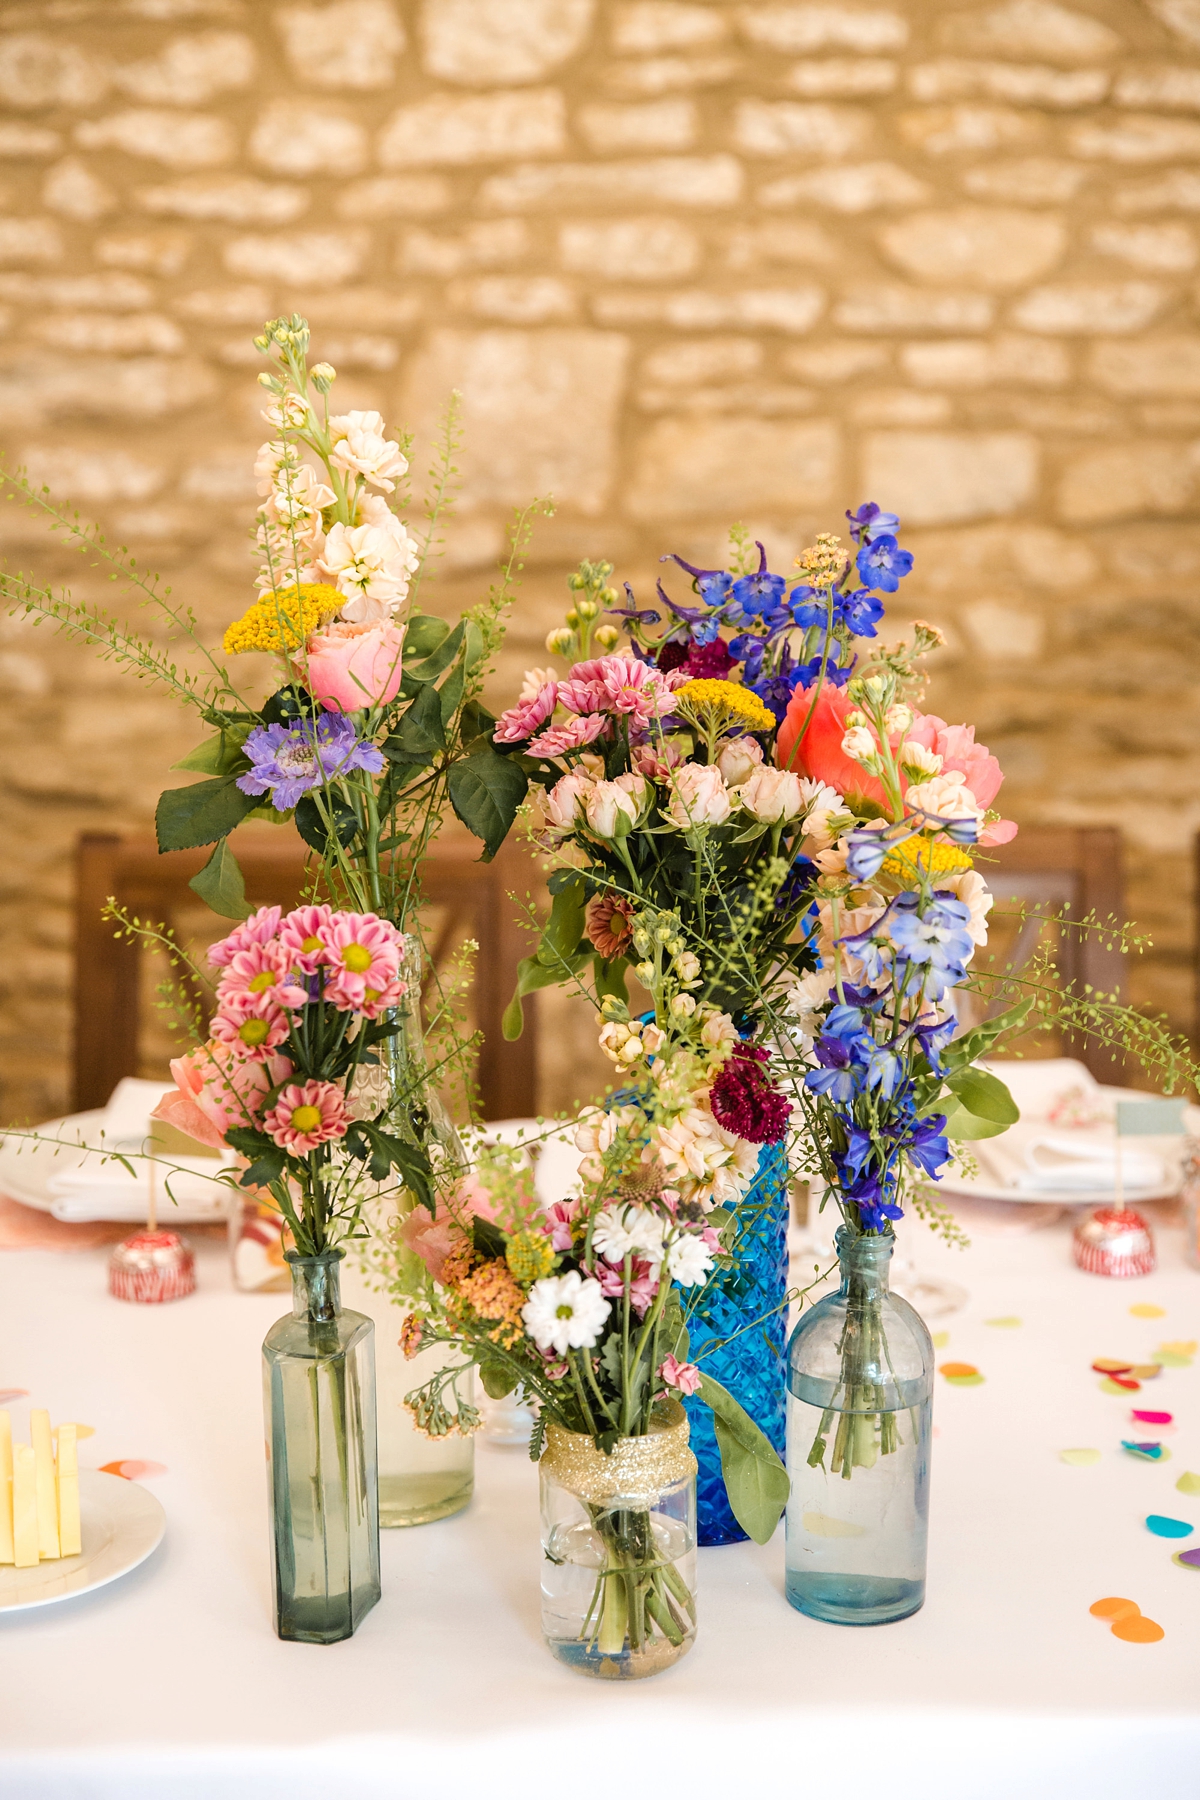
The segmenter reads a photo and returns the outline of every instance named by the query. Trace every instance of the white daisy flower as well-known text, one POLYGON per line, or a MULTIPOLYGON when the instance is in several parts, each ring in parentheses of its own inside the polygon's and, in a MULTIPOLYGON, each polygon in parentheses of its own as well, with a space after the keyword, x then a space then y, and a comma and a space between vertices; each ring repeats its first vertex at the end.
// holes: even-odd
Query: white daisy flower
POLYGON ((592 1278, 585 1278, 575 1269, 561 1276, 543 1278, 534 1284, 521 1314, 527 1330, 541 1351, 553 1349, 558 1356, 565 1356, 570 1348, 593 1348, 611 1311, 610 1302, 604 1298, 599 1282, 592 1278))

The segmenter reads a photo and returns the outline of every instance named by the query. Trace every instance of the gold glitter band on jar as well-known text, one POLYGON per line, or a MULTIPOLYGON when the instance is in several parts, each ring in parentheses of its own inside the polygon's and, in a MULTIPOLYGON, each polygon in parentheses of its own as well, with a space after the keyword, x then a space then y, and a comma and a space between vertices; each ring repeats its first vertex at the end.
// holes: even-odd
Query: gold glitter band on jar
POLYGON ((619 1439, 609 1455, 597 1450, 591 1437, 548 1422, 541 1466, 548 1475, 587 1504, 603 1503, 619 1498, 635 1505, 648 1505, 666 1489, 695 1475, 698 1465, 689 1445, 688 1419, 678 1401, 671 1399, 655 1408, 647 1435, 619 1439))

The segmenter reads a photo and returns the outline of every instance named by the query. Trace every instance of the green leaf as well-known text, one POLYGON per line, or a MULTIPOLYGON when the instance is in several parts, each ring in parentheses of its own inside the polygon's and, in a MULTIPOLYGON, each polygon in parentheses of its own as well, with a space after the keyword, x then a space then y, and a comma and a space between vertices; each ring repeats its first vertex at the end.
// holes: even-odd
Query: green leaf
POLYGON ((476 1214, 472 1219, 472 1236, 474 1248, 478 1255, 493 1259, 504 1256, 507 1241, 503 1232, 493 1223, 476 1214))
POLYGON ((481 1362, 478 1366, 478 1375, 485 1392, 491 1399, 502 1399, 514 1390, 516 1384, 516 1377, 504 1364, 481 1362))
POLYGON ((189 787, 169 789, 160 794, 155 817, 157 841, 160 852, 209 845, 228 835, 259 803, 256 797, 245 794, 236 786, 232 777, 199 782, 189 787))
POLYGON ((436 681, 450 666, 457 655, 464 636, 465 624, 461 620, 459 625, 447 634, 435 650, 421 662, 405 671, 405 691, 412 691, 411 684, 422 684, 436 681))
POLYGON ((464 661, 464 666, 467 671, 474 670, 483 659, 486 653, 486 645, 480 626, 472 619, 468 619, 466 623, 464 661))
POLYGON ((455 813, 471 832, 484 843, 485 853, 481 860, 490 861, 503 843, 527 791, 528 781, 523 771, 491 748, 476 753, 452 765, 448 774, 448 792, 455 813))
POLYGON ((246 900, 243 874, 226 838, 219 841, 204 868, 187 883, 215 913, 230 919, 245 919, 255 910, 246 900))
POLYGON ((264 1134, 249 1127, 230 1127, 225 1133, 226 1142, 249 1159, 250 1165, 242 1175, 240 1183, 243 1187, 266 1186, 282 1177, 287 1161, 286 1153, 264 1134))
POLYGON ((300 798, 295 810, 295 824, 302 839, 322 856, 329 852, 331 837, 336 836, 337 842, 346 848, 359 833, 359 821, 352 807, 326 790, 323 794, 320 806, 312 793, 307 793, 300 798), (329 828, 322 814, 321 805, 333 819, 333 833, 329 828))
POLYGON ((497 721, 495 716, 477 700, 470 700, 463 708, 460 720, 460 737, 464 745, 471 744, 479 737, 491 742, 497 721))
POLYGON ((242 772, 250 766, 242 748, 242 740, 228 732, 222 731, 197 746, 185 756, 170 766, 176 770, 216 775, 227 775, 233 772, 242 772))
POLYGON ((977 1067, 969 1067, 949 1076, 946 1083, 966 1110, 980 1119, 1008 1126, 1019 1121, 1020 1112, 1008 1089, 1000 1079, 988 1071, 977 1067))
POLYGON ((597 1003, 602 1002, 605 997, 612 996, 624 1003, 628 1004, 628 992, 626 982, 626 971, 629 966, 628 959, 621 955, 607 961, 598 954, 593 957, 593 982, 597 1003))
POLYGON ((1023 1025, 1034 1004, 1032 996, 1017 1001, 1003 1013, 972 1028, 947 1046, 941 1058, 950 1069, 962 1068, 980 1059, 1006 1033, 1023 1025))
POLYGON ((450 633, 450 625, 444 620, 433 615, 417 614, 409 620, 403 648, 403 656, 406 661, 413 658, 426 658, 436 651, 450 633))
POLYGON ((734 1516, 756 1543, 767 1544, 787 1504, 791 1486, 785 1468, 769 1441, 736 1401, 720 1384, 702 1373, 699 1394, 713 1411, 715 1431, 726 1489, 734 1516))
POLYGON ((433 754, 445 747, 445 736, 438 693, 436 689, 427 686, 420 689, 393 731, 381 746, 383 753, 396 763, 418 761, 423 766, 431 760, 433 754))
POLYGON ((513 998, 503 1016, 502 1031, 506 1040, 513 1041, 520 1037, 523 1029, 523 1012, 520 1001, 528 994, 559 983, 569 974, 577 973, 589 958, 584 954, 567 958, 565 965, 561 962, 552 968, 539 961, 537 956, 522 958, 518 965, 518 979, 513 998))
POLYGON ((981 1117, 969 1110, 959 1100, 954 1100, 951 1104, 941 1109, 946 1117, 945 1134, 947 1138, 956 1141, 968 1141, 985 1139, 1000 1135, 1009 1128, 1008 1124, 989 1120, 981 1117))
POLYGON ((564 972, 563 964, 578 952, 583 933, 586 907, 586 887, 581 877, 577 875, 572 882, 563 884, 554 895, 549 918, 543 930, 535 960, 545 967, 555 970, 558 979, 564 972))
POLYGON ((465 688, 467 674, 465 660, 460 660, 437 692, 443 726, 449 725, 461 702, 465 688))

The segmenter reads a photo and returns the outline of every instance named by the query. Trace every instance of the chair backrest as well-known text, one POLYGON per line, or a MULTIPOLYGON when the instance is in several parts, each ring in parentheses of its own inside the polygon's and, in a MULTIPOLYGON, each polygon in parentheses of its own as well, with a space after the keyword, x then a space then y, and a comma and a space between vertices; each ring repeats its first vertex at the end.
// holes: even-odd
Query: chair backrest
MULTIPOLYGON (((1030 909, 1009 959, 1018 970, 1031 956, 1043 928, 1039 917, 1064 910, 1065 916, 1081 920, 1093 913, 1099 920, 1124 919, 1120 832, 1109 827, 1023 826, 1013 843, 988 851, 980 866, 1000 908, 1006 903, 1019 903, 1030 909)), ((1056 959, 1063 978, 1080 992, 1089 984, 1096 990, 1124 995, 1124 958, 1102 931, 1083 934, 1061 932, 1056 959)), ((1099 1079, 1113 1080, 1117 1072, 1109 1050, 1088 1040, 1073 1040, 1063 1050, 1084 1062, 1099 1079)))
MULTIPOLYGON (((85 833, 77 842, 73 1106, 79 1111, 103 1105, 120 1077, 139 1073, 139 946, 114 936, 114 926, 100 915, 109 895, 142 920, 169 925, 199 904, 187 884, 208 859, 207 849, 159 854, 154 840, 85 833)), ((478 941, 471 1001, 482 1040, 476 1075, 485 1119, 536 1113, 537 1012, 527 1001, 525 1034, 513 1044, 503 1039, 500 1019, 515 987, 517 962, 528 949, 507 891, 533 885, 533 868, 520 845, 506 845, 491 865, 477 862, 473 848, 447 849, 423 861, 420 880, 427 900, 440 917, 431 959, 436 967, 465 936, 478 941)), ((267 829, 235 834, 234 844, 250 904, 296 905, 305 885, 304 852, 293 838, 267 829)))

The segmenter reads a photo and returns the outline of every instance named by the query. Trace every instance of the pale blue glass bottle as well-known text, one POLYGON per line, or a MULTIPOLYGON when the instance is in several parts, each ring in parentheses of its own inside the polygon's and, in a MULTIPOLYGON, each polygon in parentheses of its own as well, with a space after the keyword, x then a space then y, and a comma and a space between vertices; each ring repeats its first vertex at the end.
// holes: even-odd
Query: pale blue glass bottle
POLYGON ((792 1488, 787 1510, 786 1591, 790 1604, 812 1617, 849 1626, 896 1622, 919 1609, 925 1596, 934 1346, 922 1319, 906 1301, 888 1291, 888 1271, 894 1244, 893 1235, 856 1235, 844 1226, 836 1236, 842 1285, 801 1317, 788 1346, 787 1465, 792 1488))

